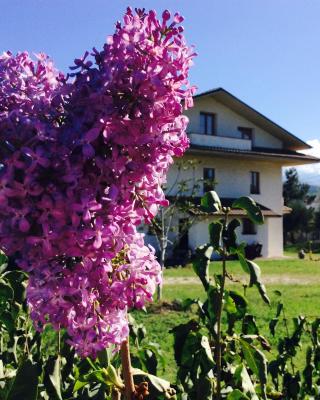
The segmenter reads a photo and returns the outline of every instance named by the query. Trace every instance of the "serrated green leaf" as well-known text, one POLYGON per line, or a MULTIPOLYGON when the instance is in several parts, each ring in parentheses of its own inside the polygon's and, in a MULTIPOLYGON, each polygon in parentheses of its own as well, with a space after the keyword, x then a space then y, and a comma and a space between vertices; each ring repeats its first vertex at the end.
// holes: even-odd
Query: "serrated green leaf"
POLYGON ((242 209, 246 211, 247 215, 252 221, 253 222, 257 224, 263 224, 264 220, 262 213, 260 208, 252 198, 248 197, 240 197, 240 198, 234 201, 232 205, 232 208, 237 208, 242 209))

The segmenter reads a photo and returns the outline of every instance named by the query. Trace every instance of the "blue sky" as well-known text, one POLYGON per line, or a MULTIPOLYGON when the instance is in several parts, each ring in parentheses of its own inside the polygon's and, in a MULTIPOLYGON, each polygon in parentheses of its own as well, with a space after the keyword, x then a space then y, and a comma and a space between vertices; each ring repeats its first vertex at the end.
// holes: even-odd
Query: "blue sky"
POLYGON ((113 32, 115 21, 121 18, 126 6, 153 8, 160 12, 165 8, 182 13, 186 19, 184 24, 188 41, 196 46, 198 54, 191 76, 193 82, 198 86, 200 91, 214 87, 222 86, 287 129, 305 140, 320 139, 320 126, 319 122, 320 108, 320 0, 197 0, 170 0, 141 1, 103 0, 24 0, 2 0, 0 20, 0 51, 9 50, 15 51, 24 50, 35 52, 44 51, 54 59, 58 68, 66 71, 74 58, 83 54, 85 50, 95 46, 101 46, 107 35, 113 32))

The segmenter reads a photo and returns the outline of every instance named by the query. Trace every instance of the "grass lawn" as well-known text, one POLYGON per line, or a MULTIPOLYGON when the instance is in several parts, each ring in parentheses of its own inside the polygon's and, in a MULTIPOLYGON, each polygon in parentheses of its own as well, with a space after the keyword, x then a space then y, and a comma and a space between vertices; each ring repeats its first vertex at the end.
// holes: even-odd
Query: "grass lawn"
MULTIPOLYGON (((261 267, 263 276, 278 276, 279 278, 284 277, 289 277, 294 278, 304 276, 310 278, 316 277, 320 279, 320 257, 318 255, 314 255, 314 259, 319 258, 319 261, 301 260, 297 258, 290 258, 274 260, 258 259, 254 261, 261 267)), ((165 278, 186 277, 191 277, 195 276, 194 272, 191 266, 188 266, 184 268, 170 268, 165 271, 165 278)), ((228 261, 228 271, 238 277, 246 277, 238 261, 228 261)), ((218 262, 212 262, 210 266, 210 274, 217 273, 221 270, 221 263, 217 261, 218 262)))
MULTIPOLYGON (((288 319, 300 315, 312 318, 320 317, 320 261, 303 261, 296 259, 284 260, 262 260, 258 262, 262 271, 262 278, 271 282, 266 284, 268 293, 271 300, 270 308, 263 302, 255 288, 247 289, 247 296, 250 306, 249 312, 254 314, 261 333, 268 338, 273 347, 277 344, 269 332, 268 325, 270 318, 275 315, 277 302, 279 298, 273 291, 281 290, 286 313, 288 319)), ((173 342, 173 336, 167 332, 178 324, 187 322, 191 318, 197 318, 193 312, 172 311, 166 307, 161 308, 152 306, 148 313, 140 312, 134 312, 137 320, 144 323, 147 329, 149 339, 160 343, 167 359, 167 366, 162 376, 174 380, 176 366, 174 361, 172 348, 173 342)), ((163 300, 168 303, 176 299, 197 298, 204 299, 205 295, 201 285, 196 279, 192 279, 195 275, 191 267, 176 269, 167 269, 164 274, 165 282, 163 292, 163 300)), ((231 261, 229 265, 229 272, 236 278, 242 280, 247 279, 237 262, 231 261)), ((221 266, 220 262, 213 262, 210 267, 210 273, 219 272, 221 266)), ((304 344, 303 342, 302 351, 297 355, 296 362, 297 366, 302 363, 304 344)), ((238 283, 230 283, 232 287, 242 291, 243 287, 238 283)), ((279 325, 278 334, 284 334, 284 326, 279 325)))

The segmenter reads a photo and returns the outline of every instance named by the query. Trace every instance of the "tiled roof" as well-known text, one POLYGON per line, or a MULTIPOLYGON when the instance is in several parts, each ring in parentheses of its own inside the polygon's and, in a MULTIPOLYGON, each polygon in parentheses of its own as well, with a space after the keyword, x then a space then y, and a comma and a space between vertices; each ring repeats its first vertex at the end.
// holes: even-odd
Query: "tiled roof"
MULTIPOLYGON (((181 196, 178 200, 180 204, 187 206, 187 210, 190 214, 198 216, 206 216, 211 215, 201 209, 201 197, 197 196, 193 197, 181 196)), ((277 217, 281 217, 282 215, 276 213, 269 208, 261 204, 257 203, 261 210, 264 216, 277 217)), ((237 198, 220 198, 223 207, 231 207, 234 202, 237 198)), ((241 209, 232 208, 229 215, 234 216, 245 216, 246 212, 241 209)), ((175 198, 172 196, 167 196, 169 201, 175 198)), ((216 212, 215 215, 219 216, 224 214, 216 212)))

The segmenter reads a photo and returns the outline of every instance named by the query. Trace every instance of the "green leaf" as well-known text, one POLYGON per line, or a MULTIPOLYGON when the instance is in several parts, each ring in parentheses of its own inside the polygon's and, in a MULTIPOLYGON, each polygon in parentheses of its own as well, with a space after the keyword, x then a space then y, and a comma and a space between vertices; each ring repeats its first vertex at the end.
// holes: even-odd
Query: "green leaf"
POLYGON ((220 199, 218 195, 215 191, 210 191, 205 194, 201 199, 201 207, 205 212, 209 213, 213 213, 217 212, 221 210, 221 203, 220 199))
MULTIPOLYGON (((144 350, 148 350, 150 352, 155 356, 157 363, 158 366, 158 363, 162 370, 165 370, 166 363, 166 359, 164 354, 162 350, 161 351, 161 346, 157 343, 152 342, 148 342, 143 344, 143 348, 144 350)), ((150 372, 149 369, 148 372, 150 372)))
POLYGON ((75 383, 73 389, 73 393, 77 392, 78 391, 88 384, 90 382, 85 381, 81 381, 79 378, 75 383))
POLYGON ((260 381, 263 399, 266 399, 266 395, 267 371, 267 360, 265 356, 261 351, 251 344, 244 340, 240 338, 240 343, 243 354, 247 364, 251 370, 256 376, 260 381))
POLYGON ((300 373, 298 372, 294 375, 293 375, 288 372, 286 372, 283 377, 283 385, 286 389, 287 398, 292 399, 297 399, 300 391, 301 386, 301 382, 300 373))
POLYGON ((248 303, 245 297, 239 292, 235 290, 230 290, 228 293, 229 295, 232 299, 233 300, 236 307, 236 311, 235 316, 238 318, 243 318, 246 313, 248 305, 248 303))
POLYGON ((208 289, 209 285, 209 267, 213 250, 213 247, 209 245, 203 245, 205 246, 201 246, 196 249, 195 255, 192 260, 193 269, 200 279, 206 291, 208 289))
POLYGON ((270 332, 272 335, 273 336, 275 336, 275 329, 278 323, 279 319, 278 318, 274 318, 270 320, 269 324, 269 328, 270 332))
POLYGON ((238 389, 236 389, 234 390, 228 394, 227 399, 228 400, 249 400, 251 399, 238 389))
POLYGON ((15 323, 14 319, 12 315, 9 311, 5 311, 1 313, 0 318, 0 325, 6 326, 5 327, 6 329, 10 335, 13 334, 13 333, 15 329, 15 323))
POLYGON ((210 285, 207 291, 207 296, 208 300, 207 307, 210 320, 210 321, 213 327, 214 326, 216 322, 220 298, 220 294, 218 289, 214 286, 210 285))
POLYGON ((135 376, 142 376, 147 377, 151 384, 158 392, 162 393, 166 393, 170 391, 171 387, 170 382, 158 377, 151 374, 149 374, 141 370, 136 368, 132 368, 132 374, 135 376))
POLYGON ((122 380, 114 366, 111 364, 109 364, 108 367, 103 369, 103 370, 105 374, 105 381, 107 385, 111 386, 115 386, 120 389, 122 389, 124 388, 124 384, 122 380))
POLYGON ((316 318, 312 323, 311 327, 311 331, 312 337, 315 343, 319 346, 320 344, 318 336, 318 331, 320 324, 320 318, 316 318))
POLYGON ((238 387, 239 386, 240 386, 245 394, 250 394, 250 398, 253 400, 258 400, 258 396, 256 394, 253 384, 246 368, 245 365, 241 364, 236 368, 234 375, 235 381, 238 387))
POLYGON ((264 218, 260 209, 260 208, 252 198, 248 197, 240 197, 240 198, 234 201, 232 205, 232 208, 239 208, 245 210, 248 216, 254 223, 259 224, 263 224, 264 220, 264 218))
POLYGON ((197 394, 196 392, 197 399, 206 400, 212 400, 213 398, 213 379, 211 378, 207 375, 208 376, 200 376, 197 382, 196 390, 197 394))
POLYGON ((242 327, 242 333, 246 335, 259 335, 259 331, 257 325, 256 326, 256 321, 254 316, 249 314, 244 316, 242 327))
POLYGON ((1 282, 0 280, 0 302, 4 302, 3 303, 11 301, 14 297, 14 292, 11 286, 6 282, 2 280, 1 282))
POLYGON ((282 310, 283 310, 283 304, 279 302, 277 306, 276 318, 279 318, 280 315, 282 310))
POLYGON ((135 342, 136 344, 140 344, 142 341, 146 336, 146 329, 144 325, 142 324, 138 324, 131 314, 129 314, 129 320, 130 336, 135 342))
POLYGON ((0 250, 0 274, 4 272, 7 267, 8 263, 8 259, 6 255, 0 250))
POLYGON ((174 337, 174 352, 175 360, 178 366, 181 366, 183 353, 183 350, 185 342, 188 336, 191 331, 198 331, 199 329, 199 325, 197 321, 195 320, 190 320, 189 322, 185 324, 181 324, 175 327, 170 331, 168 332, 173 333, 174 337))
POLYGON ((103 368, 101 369, 97 369, 84 375, 82 380, 84 381, 91 382, 96 382, 105 383, 106 379, 105 374, 105 369, 103 368))
POLYGON ((60 377, 61 361, 60 356, 50 356, 44 367, 44 383, 46 390, 48 394, 52 400, 62 400, 61 391, 61 375, 60 377))
POLYGON ((202 336, 201 341, 201 348, 202 346, 200 358, 201 363, 202 371, 203 374, 207 374, 213 367, 214 366, 214 362, 212 354, 212 352, 209 341, 207 336, 202 336))
POLYGON ((241 225, 239 220, 237 219, 233 219, 228 225, 223 235, 223 239, 228 251, 230 251, 231 248, 236 248, 237 246, 237 239, 236 235, 235 230, 241 225))
POLYGON ((215 249, 218 249, 220 246, 222 230, 223 230, 223 226, 220 222, 216 221, 218 222, 211 222, 208 227, 209 231, 210 243, 215 249))
POLYGON ((5 274, 5 278, 10 284, 14 292, 14 300, 20 304, 24 301, 26 296, 25 295, 27 280, 28 278, 26 273, 22 271, 18 271, 14 270, 16 271, 10 271, 5 274))
POLYGON ((257 264, 250 260, 247 260, 242 254, 238 253, 238 257, 241 265, 244 271, 250 275, 250 281, 249 285, 251 288, 254 284, 257 287, 260 294, 263 300, 269 305, 270 305, 270 300, 267 294, 266 289, 264 285, 261 280, 261 272, 260 268, 257 264))
POLYGON ((38 367, 35 363, 28 359, 21 364, 18 370, 13 384, 8 395, 7 400, 37 400, 38 390, 38 367))
POLYGON ((230 295, 228 291, 225 291, 224 302, 224 311, 228 314, 237 314, 237 309, 236 305, 234 301, 230 295))

